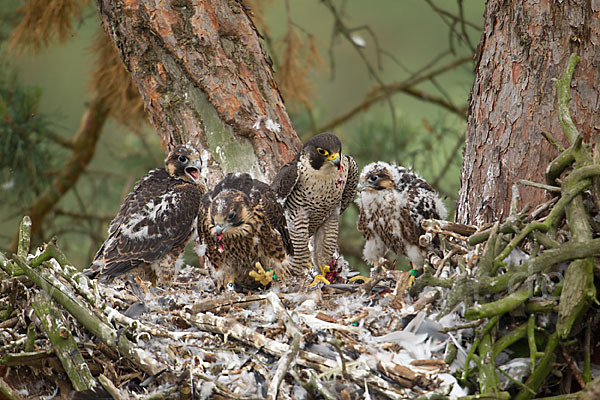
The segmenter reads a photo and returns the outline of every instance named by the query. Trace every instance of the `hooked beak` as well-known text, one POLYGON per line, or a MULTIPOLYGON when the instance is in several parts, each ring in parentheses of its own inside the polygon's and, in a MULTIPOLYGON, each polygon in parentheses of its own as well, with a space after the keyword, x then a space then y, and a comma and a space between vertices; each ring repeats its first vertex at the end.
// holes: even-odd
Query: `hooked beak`
POLYGON ((328 161, 337 168, 339 169, 341 165, 341 158, 339 153, 333 153, 332 155, 331 153, 327 159, 327 161, 328 161))
POLYGON ((195 184, 199 184, 201 182, 202 178, 200 175, 200 171, 202 166, 202 163, 200 159, 195 159, 197 160, 192 160, 189 165, 185 168, 185 172, 187 176, 191 178, 191 179, 195 184))
POLYGON ((215 237, 217 244, 217 251, 222 254, 225 250, 225 245, 223 242, 223 232, 231 225, 229 224, 222 225, 217 223, 215 225, 215 237))
POLYGON ((226 223, 222 225, 218 223, 215 223, 215 235, 217 236, 222 234, 232 225, 228 223, 226 223))
POLYGON ((369 185, 361 183, 359 183, 357 187, 357 191, 361 192, 368 188, 369 186, 369 185))

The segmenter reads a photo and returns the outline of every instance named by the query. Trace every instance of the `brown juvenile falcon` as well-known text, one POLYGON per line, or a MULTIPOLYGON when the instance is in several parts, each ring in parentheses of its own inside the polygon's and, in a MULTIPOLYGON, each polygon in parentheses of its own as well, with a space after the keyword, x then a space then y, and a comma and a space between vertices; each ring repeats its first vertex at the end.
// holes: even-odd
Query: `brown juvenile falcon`
POLYGON ((149 171, 126 198, 117 215, 111 222, 108 232, 108 237, 98 251, 90 268, 85 271, 86 275, 109 281, 136 268, 141 267, 146 279, 163 283, 170 283, 176 271, 175 261, 177 261, 191 235, 196 224, 201 198, 206 191, 204 182, 200 152, 194 147, 188 144, 178 146, 170 152, 165 160, 165 168, 160 168, 149 171))
POLYGON ((342 155, 342 146, 340 140, 332 133, 323 133, 310 138, 293 160, 284 166, 273 180, 272 187, 285 208, 288 229, 293 248, 293 256, 291 262, 291 270, 297 274, 310 268, 311 264, 319 269, 313 284, 319 281, 329 283, 324 277, 337 247, 338 229, 338 217, 347 208, 355 197, 358 180, 358 168, 353 158, 347 155, 342 155), (313 251, 312 260, 308 242, 311 242, 313 251))
POLYGON ((445 219, 447 215, 446 209, 439 196, 429 184, 416 174, 405 168, 379 161, 369 164, 363 168, 360 176, 359 195, 356 201, 360 209, 359 219, 357 225, 366 240, 363 255, 366 262, 376 266, 388 251, 407 256, 414 266, 422 266, 429 252, 433 249, 432 245, 425 248, 419 245, 419 237, 425 233, 420 224, 423 219, 445 219))
POLYGON ((245 173, 240 174, 229 173, 213 190, 203 196, 198 226, 197 251, 199 256, 205 255, 216 271, 215 279, 219 288, 226 285, 228 289, 239 288, 245 290, 252 290, 269 284, 273 278, 286 274, 288 263, 286 255, 286 247, 289 243, 283 210, 269 186, 245 173))

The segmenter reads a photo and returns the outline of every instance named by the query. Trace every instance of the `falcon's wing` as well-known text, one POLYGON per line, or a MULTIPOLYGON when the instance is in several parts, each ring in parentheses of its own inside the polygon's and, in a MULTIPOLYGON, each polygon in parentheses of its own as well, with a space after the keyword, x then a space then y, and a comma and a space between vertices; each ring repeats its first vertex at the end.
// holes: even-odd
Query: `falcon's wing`
MULTIPOLYGON (((164 168, 158 168, 150 171, 139 181, 131 192, 126 197, 117 214, 110 223, 108 230, 108 236, 95 255, 93 264, 83 272, 91 278, 95 277, 106 269, 109 261, 104 255, 108 254, 107 248, 113 249, 119 239, 121 225, 125 222, 130 215, 134 214, 146 204, 150 199, 149 194, 155 192, 160 184, 169 178, 164 168)), ((142 262, 133 260, 124 259, 118 269, 124 268, 129 269, 133 268, 142 262)), ((113 256, 113 267, 115 267, 116 261, 113 256)))
POLYGON ((442 219, 446 218, 446 209, 438 194, 429 183, 415 173, 405 168, 397 166, 396 169, 400 175, 400 182, 396 182, 396 188, 400 191, 408 189, 407 194, 408 201, 412 215, 416 213, 422 218, 427 219, 442 219))
POLYGON ((255 184, 253 188, 251 198, 259 197, 261 206, 265 215, 272 227, 278 230, 281 236, 285 248, 288 254, 292 255, 293 251, 287 228, 287 223, 285 217, 283 206, 278 201, 274 191, 265 183, 255 180, 255 184))
POLYGON ((350 155, 345 155, 346 160, 347 164, 347 180, 345 184, 344 189, 342 196, 341 203, 340 214, 349 206, 354 199, 356 195, 359 178, 359 172, 358 167, 354 159, 350 155))
POLYGON ((278 200, 285 200, 292 191, 297 181, 298 177, 297 164, 299 161, 299 155, 294 160, 290 162, 283 166, 273 180, 271 187, 275 194, 278 200))
POLYGON ((200 201, 200 203, 197 223, 198 229, 198 235, 199 239, 203 239, 201 233, 206 231, 206 227, 208 226, 208 214, 209 210, 212 200, 212 191, 203 195, 200 201))
POLYGON ((124 221, 132 214, 141 208, 149 199, 147 194, 161 189, 157 187, 161 181, 168 179, 168 175, 164 168, 158 168, 148 172, 136 185, 132 191, 128 194, 120 208, 118 213, 112 221, 108 229, 109 237, 117 232, 124 221))
POLYGON ((362 207, 358 207, 360 208, 359 213, 359 217, 357 221, 357 229, 362 232, 364 240, 369 240, 373 236, 372 231, 368 226, 367 217, 362 207))
MULTIPOLYGON (((209 254, 214 257, 214 251, 211 250, 216 247, 216 242, 215 238, 211 236, 210 229, 210 222, 208 217, 212 199, 212 191, 203 195, 201 199, 197 223, 197 242, 201 247, 194 249, 199 256, 209 256, 209 254), (211 251, 208 251, 210 247, 211 251)), ((219 268, 220 264, 215 266, 219 268)))
POLYGON ((124 273, 142 263, 152 263, 161 260, 174 249, 184 246, 194 225, 199 209, 201 194, 200 190, 194 185, 186 183, 169 184, 167 180, 155 176, 143 180, 127 198, 118 215, 113 221, 109 230, 110 234, 103 246, 104 269, 99 273, 110 277, 114 277, 124 273))

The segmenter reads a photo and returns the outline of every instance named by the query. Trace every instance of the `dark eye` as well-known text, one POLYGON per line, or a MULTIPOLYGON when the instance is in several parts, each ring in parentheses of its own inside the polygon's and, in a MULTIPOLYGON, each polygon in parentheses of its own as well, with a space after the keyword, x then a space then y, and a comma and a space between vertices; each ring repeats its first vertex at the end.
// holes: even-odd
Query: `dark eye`
POLYGON ((180 155, 178 158, 178 160, 182 163, 186 163, 188 162, 188 158, 185 156, 184 155, 180 155))
POLYGON ((318 153, 325 156, 328 155, 328 151, 322 148, 317 148, 318 153))
POLYGON ((369 181, 374 182, 376 182, 378 180, 378 176, 376 175, 372 175, 368 177, 369 181))
POLYGON ((231 212, 228 216, 227 218, 228 220, 232 220, 236 217, 236 213, 235 212, 231 212))

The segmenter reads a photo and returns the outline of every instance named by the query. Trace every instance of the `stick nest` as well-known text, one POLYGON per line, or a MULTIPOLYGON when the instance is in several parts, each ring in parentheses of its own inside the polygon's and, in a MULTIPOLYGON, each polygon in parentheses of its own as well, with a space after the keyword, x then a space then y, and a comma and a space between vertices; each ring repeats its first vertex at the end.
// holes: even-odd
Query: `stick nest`
POLYGON ((561 398, 594 399, 599 391, 596 347, 599 341, 595 278, 599 255, 600 166, 596 153, 583 143, 568 115, 568 86, 577 58, 572 56, 564 76, 557 81, 558 106, 565 133, 572 144, 548 166, 545 184, 533 184, 548 189, 553 198, 530 213, 527 207, 518 211, 518 187, 513 188, 514 200, 509 219, 479 228, 434 220, 423 221, 423 243, 439 238, 444 245, 443 257, 434 259, 409 290, 410 274, 381 266, 371 281, 361 284, 334 284, 312 289, 302 286, 295 289, 282 283, 255 294, 217 293, 211 278, 202 270, 186 266, 168 289, 153 289, 137 279, 105 286, 89 280, 70 264, 58 247, 51 243, 29 254, 31 220, 23 218, 18 252, 10 259, 0 252, 0 394, 10 399, 57 395, 84 398, 98 397, 159 399, 174 398, 292 399, 307 398, 344 399, 360 398, 383 399, 508 398, 526 399, 545 394, 559 394, 561 398))

